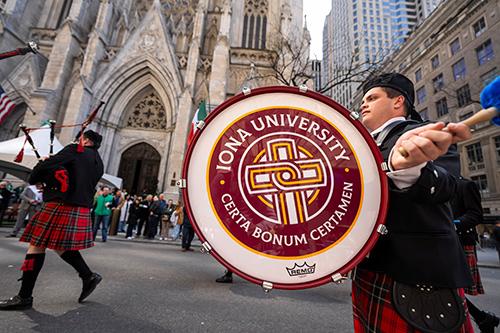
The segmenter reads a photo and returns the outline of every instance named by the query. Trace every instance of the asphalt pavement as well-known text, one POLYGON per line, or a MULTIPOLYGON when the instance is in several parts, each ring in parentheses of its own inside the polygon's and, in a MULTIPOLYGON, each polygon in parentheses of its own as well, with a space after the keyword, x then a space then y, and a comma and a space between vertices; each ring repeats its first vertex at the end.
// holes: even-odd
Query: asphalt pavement
MULTIPOLYGON (((339 285, 330 284, 307 290, 292 291, 274 290, 267 294, 258 286, 236 276, 233 284, 218 284, 213 281, 225 271, 211 256, 197 252, 181 252, 179 242, 137 240, 127 241, 121 235, 111 237, 107 243, 97 242, 95 247, 82 252, 92 269, 102 274, 105 279, 83 305, 76 302, 82 284, 72 268, 50 251, 34 292, 34 309, 21 312, 0 312, 0 332, 226 332, 352 332, 352 314, 350 296, 350 282, 339 285)), ((20 283, 16 281, 20 276, 19 270, 27 245, 12 238, 5 238, 5 230, 0 230, 0 298, 10 297, 17 293, 20 283)), ((481 267, 481 273, 486 294, 471 299, 480 307, 500 314, 500 269, 481 267)), ((194 248, 199 250, 199 241, 194 248)))

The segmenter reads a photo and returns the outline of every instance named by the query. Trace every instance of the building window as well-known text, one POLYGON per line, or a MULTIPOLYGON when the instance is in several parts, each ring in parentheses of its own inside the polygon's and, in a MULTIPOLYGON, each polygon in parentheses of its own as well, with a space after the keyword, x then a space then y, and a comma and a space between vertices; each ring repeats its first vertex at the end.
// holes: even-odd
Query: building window
POLYGON ((425 86, 423 86, 416 91, 417 95, 417 104, 421 104, 421 103, 425 102, 426 97, 426 93, 425 86))
POLYGON ((493 59, 494 57, 494 53, 491 41, 489 38, 488 40, 476 48, 476 54, 478 62, 479 65, 483 65, 485 63, 493 59))
POLYGON ((58 20, 57 25, 57 27, 58 29, 69 15, 70 10, 72 5, 72 0, 64 0, 63 3, 63 4, 58 20))
POLYGON ((477 22, 473 24, 473 28, 475 37, 477 37, 483 33, 486 29, 486 24, 483 16, 477 22))
POLYGON ((445 97, 436 102, 437 117, 441 117, 445 115, 448 114, 448 110, 447 101, 445 97))
POLYGON ((459 121, 462 121, 466 119, 471 117, 473 114, 473 112, 471 111, 459 116, 459 121))
POLYGON ((451 54, 452 56, 456 54, 460 49, 461 48, 459 39, 458 36, 455 40, 450 43, 450 48, 451 54))
POLYGON ((481 82, 482 80, 483 87, 485 86, 494 80, 498 74, 497 73, 497 69, 495 66, 493 69, 485 73, 480 76, 481 82))
POLYGON ((498 136, 494 138, 494 142, 495 146, 496 156, 497 162, 500 162, 500 136, 498 136))
POLYGON ((431 63, 432 69, 436 69, 439 65, 440 63, 439 59, 439 55, 437 53, 435 56, 431 58, 431 63))
POLYGON ((421 81, 422 77, 422 71, 423 70, 419 69, 415 72, 415 81, 417 82, 421 81))
POLYGON ((471 179, 473 181, 477 184, 478 187, 481 192, 485 193, 489 192, 486 175, 480 175, 476 176, 472 176, 471 179))
POLYGON ((442 73, 438 75, 431 81, 433 82, 434 92, 437 92, 441 90, 444 86, 444 80, 443 75, 442 73))
POLYGON ((456 81, 465 77, 466 73, 466 67, 464 58, 463 58, 459 60, 459 61, 452 65, 453 73, 455 81, 456 81))
POLYGON ((480 142, 478 142, 473 144, 466 146, 466 148, 468 159, 469 164, 472 164, 483 163, 484 159, 483 157, 482 150, 480 142))
POLYGON ((419 113, 421 117, 424 121, 427 120, 429 120, 428 114, 428 110, 429 109, 425 108, 424 109, 419 112, 419 113))
POLYGON ((458 106, 461 107, 466 105, 470 103, 471 101, 471 96, 469 86, 468 84, 467 84, 463 86, 456 91, 457 95, 458 106))
POLYGON ((243 18, 243 24, 242 47, 246 48, 261 49, 265 49, 266 45, 267 23, 267 17, 268 5, 267 1, 255 2, 246 0, 245 5, 245 14, 243 18))

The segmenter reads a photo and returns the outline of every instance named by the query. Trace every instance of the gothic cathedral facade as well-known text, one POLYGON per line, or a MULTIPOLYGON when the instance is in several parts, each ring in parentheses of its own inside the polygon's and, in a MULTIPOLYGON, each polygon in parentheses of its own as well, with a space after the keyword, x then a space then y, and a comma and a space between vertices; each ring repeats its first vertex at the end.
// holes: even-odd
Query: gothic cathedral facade
MULTIPOLYGON (((105 137, 100 151, 105 165, 105 172, 123 178, 125 188, 131 193, 146 193, 163 192, 175 199, 178 193, 176 182, 181 176, 188 132, 193 115, 202 99, 211 109, 241 91, 244 85, 261 86, 278 84, 272 75, 253 76, 271 71, 270 60, 273 55, 269 47, 274 36, 303 31, 302 0, 67 0, 3 0, 1 4, 0 49, 5 50, 20 47, 28 40, 37 40, 40 46, 40 54, 7 59, 0 63, 0 82, 18 108, 0 127, 0 141, 18 135, 17 125, 22 122, 30 126, 38 126, 43 120, 54 119, 60 124, 81 123, 100 100, 106 102, 91 127, 97 130, 105 137)), ((62 128, 57 135, 62 144, 70 143, 76 135, 76 128, 62 128)))

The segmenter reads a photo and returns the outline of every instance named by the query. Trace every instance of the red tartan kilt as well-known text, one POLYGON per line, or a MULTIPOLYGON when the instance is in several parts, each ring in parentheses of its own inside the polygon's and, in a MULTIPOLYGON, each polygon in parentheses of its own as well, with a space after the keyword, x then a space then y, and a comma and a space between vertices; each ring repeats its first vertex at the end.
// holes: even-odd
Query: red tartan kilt
POLYGON ((470 269, 471 274, 473 281, 473 286, 464 288, 465 294, 473 295, 484 294, 484 289, 482 284, 478 266, 477 263, 477 256, 476 249, 474 245, 467 245, 463 246, 466 257, 467 262, 470 269))
POLYGON ((36 247, 45 248, 64 251, 69 250, 79 250, 91 247, 95 244, 93 242, 92 225, 89 208, 70 205, 58 202, 48 202, 43 204, 41 210, 32 217, 20 239, 23 242, 27 242, 36 247))
MULTIPOLYGON (((352 296, 354 323, 354 331, 357 333, 369 333, 373 332, 388 333, 421 333, 421 331, 415 329, 406 322, 396 311, 391 302, 393 279, 387 275, 382 273, 377 273, 357 268, 356 275, 352 283, 352 296)), ((464 305, 466 309, 466 320, 458 332, 463 333, 472 333, 474 332, 468 311, 465 303, 465 299, 463 289, 459 289, 459 294, 464 300, 464 305)))

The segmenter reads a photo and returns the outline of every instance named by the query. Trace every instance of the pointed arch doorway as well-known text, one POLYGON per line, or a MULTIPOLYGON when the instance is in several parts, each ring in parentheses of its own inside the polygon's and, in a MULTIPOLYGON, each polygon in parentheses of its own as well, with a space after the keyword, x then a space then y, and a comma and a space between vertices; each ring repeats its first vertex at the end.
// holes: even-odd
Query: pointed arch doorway
POLYGON ((141 195, 145 193, 150 194, 156 193, 158 186, 158 175, 161 157, 154 147, 146 143, 139 143, 129 148, 122 154, 118 174, 123 180, 123 188, 127 190, 128 193, 141 195))

